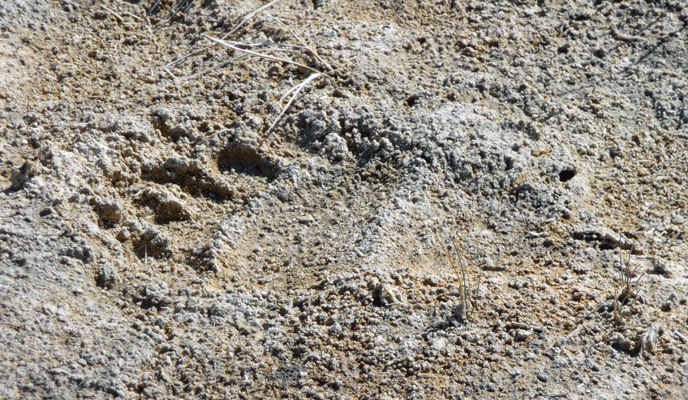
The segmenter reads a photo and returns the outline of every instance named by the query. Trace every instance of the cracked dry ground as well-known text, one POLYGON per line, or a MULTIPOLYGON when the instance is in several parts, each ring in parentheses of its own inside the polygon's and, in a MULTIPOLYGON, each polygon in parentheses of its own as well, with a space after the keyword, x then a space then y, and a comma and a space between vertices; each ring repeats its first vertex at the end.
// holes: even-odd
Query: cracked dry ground
POLYGON ((687 2, 675 1, 306 1, 282 0, 253 15, 264 3, 257 1, 7 0, 0 7, 0 398, 101 398, 162 399, 305 398, 416 399, 453 398, 688 399, 688 335, 686 254, 688 103, 687 2), (228 40, 243 48, 292 59, 324 74, 303 87, 272 132, 267 132, 289 99, 279 99, 315 72, 300 66, 247 55, 213 43, 203 35, 228 40), (459 250, 465 260, 465 282, 460 268, 459 250))

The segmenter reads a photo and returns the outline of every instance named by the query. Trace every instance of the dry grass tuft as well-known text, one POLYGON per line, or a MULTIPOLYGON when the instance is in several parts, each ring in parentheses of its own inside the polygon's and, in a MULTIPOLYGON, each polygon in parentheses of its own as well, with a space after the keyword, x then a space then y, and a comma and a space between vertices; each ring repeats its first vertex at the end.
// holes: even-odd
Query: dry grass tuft
MULTIPOLYGON (((621 278, 622 286, 618 293, 614 299, 614 318, 616 323, 620 325, 624 325, 624 321, 622 313, 622 307, 627 303, 629 299, 637 297, 635 291, 634 293, 632 278, 636 273, 636 269, 632 270, 631 269, 630 261, 634 248, 633 246, 629 253, 627 261, 624 264, 622 252, 620 250, 621 278)), ((644 273, 637 278, 635 283, 637 284, 644 274, 644 273)))
POLYGON ((457 243, 455 234, 452 235, 452 246, 444 246, 436 229, 434 232, 439 245, 448 259, 454 271, 458 274, 460 297, 459 304, 455 307, 454 312, 455 316, 461 321, 468 321, 469 310, 475 308, 475 299, 477 295, 479 282, 472 296, 471 291, 471 285, 469 280, 467 267, 461 250, 457 243), (448 247, 454 251, 448 250, 448 247))

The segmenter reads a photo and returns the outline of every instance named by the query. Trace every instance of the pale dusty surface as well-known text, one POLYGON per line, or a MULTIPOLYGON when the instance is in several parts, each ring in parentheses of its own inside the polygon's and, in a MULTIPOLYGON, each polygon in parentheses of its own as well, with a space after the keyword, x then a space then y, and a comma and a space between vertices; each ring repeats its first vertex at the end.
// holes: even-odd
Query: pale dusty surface
POLYGON ((575 2, 327 1, 280 1, 232 32, 242 18, 265 3, 254 1, 163 1, 145 17, 154 1, 7 1, 0 9, 0 398, 306 398, 417 399, 455 398, 688 399, 688 281, 686 235, 688 188, 688 2, 575 2), (224 63, 239 54, 212 43, 202 35, 277 48, 300 44, 295 35, 319 54, 321 62, 300 47, 272 55, 293 58, 327 74, 306 85, 273 132, 265 134, 286 102, 279 99, 312 71, 249 55, 224 63), (446 255, 456 243, 466 258, 472 305, 461 319, 460 276, 446 255), (622 290, 621 274, 630 252, 632 293, 616 313, 613 300, 622 290))

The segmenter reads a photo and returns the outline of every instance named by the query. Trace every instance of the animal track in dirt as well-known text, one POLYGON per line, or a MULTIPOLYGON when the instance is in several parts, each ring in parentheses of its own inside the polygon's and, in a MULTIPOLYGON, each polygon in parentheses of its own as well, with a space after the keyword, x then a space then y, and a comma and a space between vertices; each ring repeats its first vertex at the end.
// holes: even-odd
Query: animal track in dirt
POLYGON ((280 174, 280 166, 278 161, 249 145, 233 142, 220 151, 217 160, 217 164, 220 171, 225 172, 229 172, 258 177, 263 177, 270 181, 275 179, 280 174))
POLYGON ((225 201, 231 199, 234 193, 230 184, 223 179, 214 177, 209 170, 205 168, 201 163, 177 156, 167 158, 165 161, 159 161, 144 163, 141 168, 142 172, 141 175, 142 179, 160 184, 172 184, 176 185, 189 194, 196 197, 201 196, 217 201, 225 201))

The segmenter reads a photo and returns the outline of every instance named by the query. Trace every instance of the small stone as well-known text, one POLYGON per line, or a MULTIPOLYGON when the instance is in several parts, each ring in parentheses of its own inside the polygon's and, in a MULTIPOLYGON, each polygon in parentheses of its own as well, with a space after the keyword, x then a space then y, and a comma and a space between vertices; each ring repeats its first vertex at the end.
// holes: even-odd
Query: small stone
POLYGON ((116 285, 119 279, 119 277, 113 266, 109 263, 105 263, 101 265, 96 273, 96 282, 99 287, 106 288, 110 288, 116 285))
POLYGON ((438 338, 433 341, 432 346, 431 346, 433 350, 440 351, 444 349, 447 346, 448 342, 446 338, 438 338))
POLYGON ((608 340, 612 347, 619 349, 623 351, 629 351, 633 348, 633 344, 631 341, 624 337, 624 335, 618 332, 613 332, 610 336, 608 340))
POLYGON ((333 132, 328 134, 325 138, 324 143, 324 149, 330 156, 333 161, 339 161, 343 160, 347 157, 348 151, 347 143, 345 139, 344 139, 335 133, 333 132))
POLYGON ((335 89, 333 92, 333 97, 336 97, 348 99, 352 99, 354 98, 353 94, 349 91, 344 89, 335 89))
POLYGON ((514 336, 515 341, 523 341, 527 340, 534 333, 530 330, 517 329, 515 332, 515 338, 514 336))
POLYGON ((655 274, 661 275, 666 278, 670 278, 677 275, 679 272, 685 270, 680 265, 674 262, 661 259, 654 259, 653 261, 654 267, 652 272, 655 274))
POLYGON ((99 216, 101 222, 106 226, 111 226, 116 224, 120 222, 122 215, 122 208, 120 204, 116 200, 112 199, 97 199, 94 205, 94 209, 99 216))
POLYGON ((546 372, 542 371, 540 371, 537 375, 537 379, 541 381, 542 382, 546 382, 549 380, 549 376, 546 372))
POLYGON ((388 285, 383 283, 378 285, 375 289, 373 293, 373 304, 377 306, 385 307, 389 307, 394 304, 399 303, 398 297, 394 290, 388 285))
POLYGON ((430 275, 426 277, 423 282, 424 284, 430 286, 435 287, 439 286, 440 282, 440 278, 438 276, 434 275, 430 275))
POLYGON ((37 174, 34 161, 28 160, 21 167, 17 169, 12 169, 10 180, 12 184, 11 190, 19 190, 23 188, 26 183, 29 179, 37 174))

